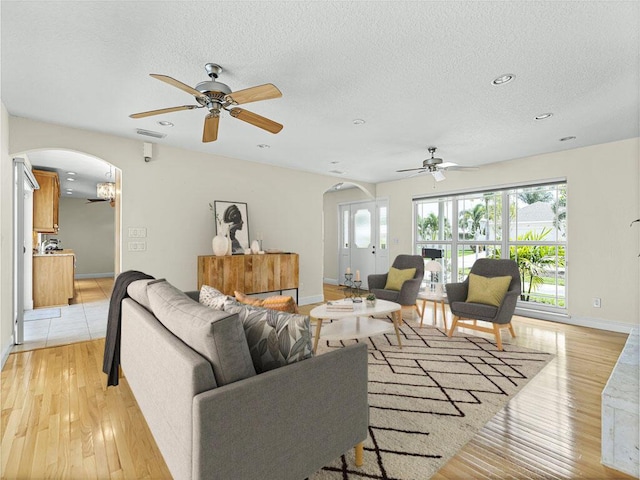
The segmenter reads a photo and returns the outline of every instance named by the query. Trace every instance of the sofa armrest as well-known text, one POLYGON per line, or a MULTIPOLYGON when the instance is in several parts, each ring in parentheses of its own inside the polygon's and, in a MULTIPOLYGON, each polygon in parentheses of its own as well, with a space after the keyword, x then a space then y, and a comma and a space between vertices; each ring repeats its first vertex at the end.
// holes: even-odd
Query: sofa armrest
POLYGON ((186 291, 185 294, 197 302, 199 302, 199 291, 186 291))
POLYGON ((193 479, 232 478, 236 480, 268 479, 279 480, 298 480, 307 477, 367 438, 368 426, 367 375, 367 348, 365 344, 355 344, 196 395, 193 402, 193 463, 193 479))
POLYGON ((468 295, 468 283, 463 282, 461 283, 448 283, 445 285, 448 301, 450 305, 454 302, 465 302, 468 295))
POLYGON ((371 274, 367 276, 369 292, 373 289, 383 289, 386 285, 388 274, 387 273, 383 274, 371 274))

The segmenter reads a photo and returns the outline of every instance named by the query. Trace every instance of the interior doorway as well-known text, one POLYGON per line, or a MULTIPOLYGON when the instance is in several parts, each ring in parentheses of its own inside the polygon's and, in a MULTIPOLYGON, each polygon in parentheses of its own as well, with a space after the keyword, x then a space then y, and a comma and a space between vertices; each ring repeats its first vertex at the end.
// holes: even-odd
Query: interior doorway
MULTIPOLYGON (((64 249, 76 250, 73 239, 77 238, 77 244, 87 244, 86 250, 91 253, 84 258, 92 257, 106 251, 108 260, 106 267, 99 270, 100 274, 115 276, 121 271, 121 173, 118 168, 97 157, 80 152, 57 149, 40 149, 13 156, 15 165, 20 157, 25 171, 46 170, 58 172, 61 202, 65 204, 66 217, 72 216, 85 209, 85 216, 71 222, 67 222, 66 237, 63 243, 64 249), (97 183, 113 183, 113 198, 102 198, 97 194, 97 183), (110 237, 107 249, 95 250, 88 250, 96 246, 95 238, 100 235, 110 237), (86 220, 99 216, 106 228, 101 230, 92 227, 86 220), (98 211, 107 211, 100 217, 98 211)), ((57 236, 65 227, 64 219, 60 217, 60 229, 54 233, 38 234, 26 226, 31 224, 33 216, 33 203, 29 202, 28 192, 18 193, 18 175, 14 173, 14 295, 14 344, 23 344, 25 323, 24 312, 33 308, 32 297, 28 287, 33 284, 33 271, 29 260, 32 256, 37 242, 57 236), (23 223, 23 228, 17 229, 18 222, 23 223), (21 197, 25 201, 17 201, 21 197), (23 234, 18 237, 19 230, 23 234)), ((94 277, 91 275, 77 275, 77 271, 74 267, 74 284, 77 278, 94 277)), ((42 316, 45 312, 37 312, 36 318, 42 316)), ((52 329, 55 322, 51 321, 52 329)))

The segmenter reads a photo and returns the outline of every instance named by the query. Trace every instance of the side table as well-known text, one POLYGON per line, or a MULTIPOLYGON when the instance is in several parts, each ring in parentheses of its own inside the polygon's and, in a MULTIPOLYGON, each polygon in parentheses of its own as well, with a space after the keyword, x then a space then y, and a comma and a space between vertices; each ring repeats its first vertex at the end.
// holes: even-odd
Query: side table
POLYGON ((418 293, 416 304, 421 321, 420 322, 420 327, 423 327, 424 314, 427 302, 433 302, 433 325, 436 325, 437 321, 437 304, 439 303, 441 307, 443 322, 446 331, 448 329, 445 309, 444 305, 447 300, 446 294, 424 291, 418 293))

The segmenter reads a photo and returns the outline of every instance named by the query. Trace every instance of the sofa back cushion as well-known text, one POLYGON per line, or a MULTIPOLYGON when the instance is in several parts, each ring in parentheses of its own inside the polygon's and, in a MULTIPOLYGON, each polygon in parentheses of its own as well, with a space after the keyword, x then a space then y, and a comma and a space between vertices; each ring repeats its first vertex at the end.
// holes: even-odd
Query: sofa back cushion
POLYGON ((149 301, 147 293, 147 284, 155 280, 153 279, 145 279, 143 280, 138 280, 130 283, 127 287, 127 293, 131 298, 144 307, 149 311, 151 311, 151 307, 149 301))
POLYGON ((224 303, 224 310, 228 313, 237 313, 243 325, 256 373, 260 373, 303 360, 313 356, 310 329, 310 320, 309 316, 294 314, 242 304, 229 297, 224 303))
POLYGON ((152 312, 164 326, 185 343, 204 357, 211 363, 217 384, 220 386, 256 375, 242 324, 237 315, 209 308, 196 302, 166 281, 152 281, 147 284, 147 293, 152 312))

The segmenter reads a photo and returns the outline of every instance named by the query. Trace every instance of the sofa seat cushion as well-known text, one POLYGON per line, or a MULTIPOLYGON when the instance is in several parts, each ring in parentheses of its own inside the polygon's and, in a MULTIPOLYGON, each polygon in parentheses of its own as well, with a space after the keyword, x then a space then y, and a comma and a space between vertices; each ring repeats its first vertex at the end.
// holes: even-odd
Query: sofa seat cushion
POLYGON ((224 308, 225 312, 238 314, 243 326, 256 372, 260 373, 277 368, 309 358, 313 356, 312 347, 309 316, 294 314, 242 304, 230 297, 225 301, 224 308))
POLYGON ((237 315, 207 307, 196 302, 166 281, 157 281, 147 284, 147 292, 152 312, 165 327, 186 344, 204 357, 211 363, 217 384, 221 386, 256 375, 242 324, 237 315))
POLYGON ((456 315, 463 318, 468 318, 489 321, 495 318, 498 308, 493 306, 479 303, 463 302, 453 302, 451 305, 451 311, 456 315))
POLYGON ((252 306, 263 307, 269 309, 281 311, 289 313, 298 313, 298 307, 294 300, 291 296, 277 295, 270 296, 266 298, 252 297, 243 293, 244 292, 234 291, 235 298, 238 302, 252 306))

